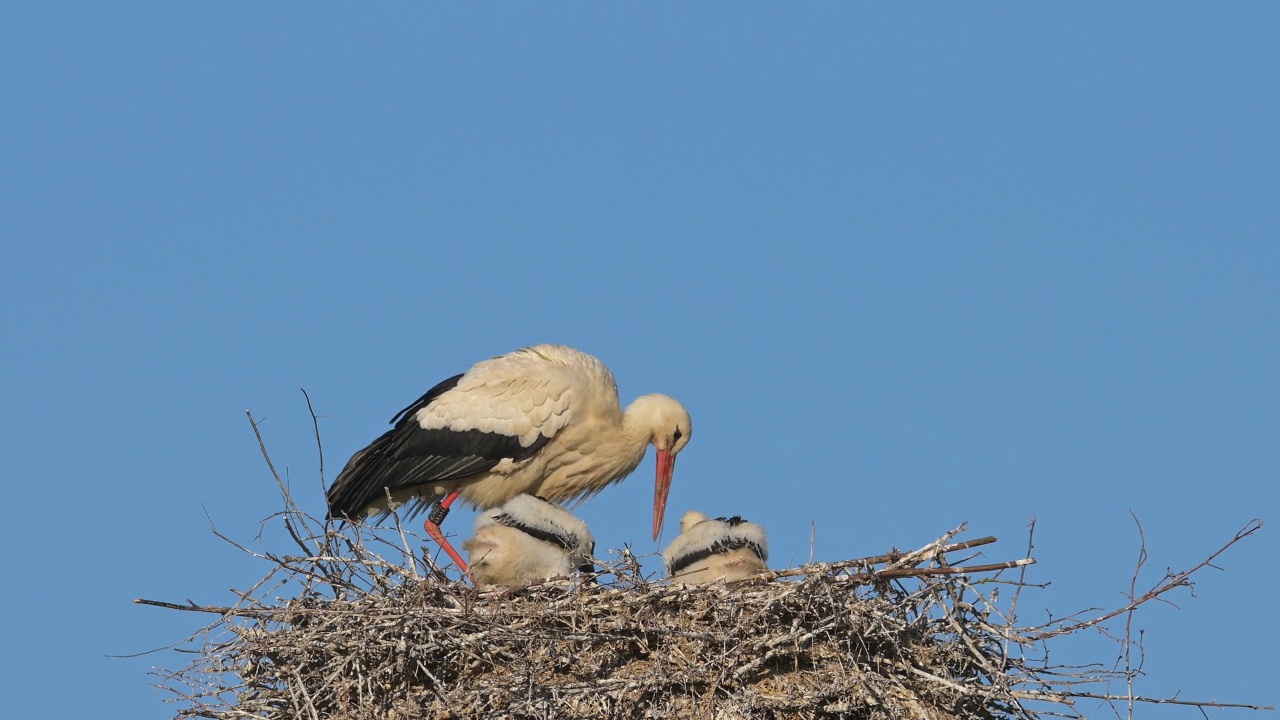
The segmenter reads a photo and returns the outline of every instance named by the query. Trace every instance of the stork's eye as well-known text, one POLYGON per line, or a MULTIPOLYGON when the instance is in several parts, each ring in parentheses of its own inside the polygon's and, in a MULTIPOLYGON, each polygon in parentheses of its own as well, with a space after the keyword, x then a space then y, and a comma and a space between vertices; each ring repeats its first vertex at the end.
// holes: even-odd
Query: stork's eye
POLYGON ((674 441, 679 441, 683 435, 680 429, 677 427, 674 432, 673 437, 674 441))

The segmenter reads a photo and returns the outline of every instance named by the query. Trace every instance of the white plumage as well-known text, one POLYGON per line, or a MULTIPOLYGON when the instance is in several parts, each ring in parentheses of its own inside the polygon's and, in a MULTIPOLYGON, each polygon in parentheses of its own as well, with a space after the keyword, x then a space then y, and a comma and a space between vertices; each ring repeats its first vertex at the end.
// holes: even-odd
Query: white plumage
POLYGON ((680 583, 695 584, 713 582, 718 580, 731 581, 749 577, 767 570, 768 545, 765 531, 762 527, 738 517, 709 519, 704 513, 690 510, 681 517, 681 534, 664 550, 663 557, 671 579, 680 583))
POLYGON ((591 571, 594 540, 585 523, 557 506, 530 495, 518 495, 500 506, 482 513, 476 520, 474 536, 463 544, 469 556, 471 576, 478 585, 522 586, 550 578, 568 576, 575 570, 591 571))

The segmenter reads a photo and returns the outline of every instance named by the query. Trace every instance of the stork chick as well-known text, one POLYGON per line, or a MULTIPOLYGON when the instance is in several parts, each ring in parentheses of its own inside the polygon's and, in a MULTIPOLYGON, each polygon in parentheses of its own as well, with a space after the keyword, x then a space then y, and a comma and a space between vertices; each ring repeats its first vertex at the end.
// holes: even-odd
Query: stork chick
POLYGON ((711 519, 703 513, 690 510, 681 517, 681 533, 662 554, 670 577, 675 581, 687 584, 709 583, 719 580, 730 581, 742 579, 765 571, 768 552, 766 533, 761 526, 744 520, 739 516, 711 519))
POLYGON ((523 586, 550 578, 569 575, 575 569, 586 573, 593 572, 594 540, 585 523, 561 508, 540 498, 530 495, 518 495, 502 505, 484 512, 476 519, 474 536, 462 544, 470 558, 470 574, 477 585, 523 586))

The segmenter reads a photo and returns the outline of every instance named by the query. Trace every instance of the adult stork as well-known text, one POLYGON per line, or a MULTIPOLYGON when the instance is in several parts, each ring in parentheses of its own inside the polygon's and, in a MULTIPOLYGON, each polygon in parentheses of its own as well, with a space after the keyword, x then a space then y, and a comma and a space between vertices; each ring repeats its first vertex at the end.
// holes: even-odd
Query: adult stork
POLYGON ((690 442, 691 416, 679 402, 661 393, 641 396, 622 411, 614 376, 599 359, 575 349, 557 345, 537 345, 477 363, 466 372, 441 382, 390 420, 394 427, 352 457, 326 493, 330 517, 358 520, 362 515, 384 517, 395 507, 410 502, 410 516, 434 502, 425 528, 465 572, 467 565, 444 538, 439 525, 458 496, 476 508, 493 508, 520 494, 535 494, 554 502, 586 498, 632 473, 652 443, 657 453, 653 515, 653 538, 660 534, 676 456, 690 442))
POLYGON ((738 516, 712 519, 699 511, 688 511, 681 518, 681 534, 664 550, 663 557, 670 577, 677 582, 689 584, 739 580, 767 570, 768 543, 764 528, 738 516))
POLYGON ((585 523, 556 505, 531 495, 517 495, 498 507, 488 510, 477 517, 474 536, 462 544, 470 559, 469 573, 477 585, 521 586, 556 577, 569 576, 574 569, 584 573, 593 572, 594 540, 585 523))

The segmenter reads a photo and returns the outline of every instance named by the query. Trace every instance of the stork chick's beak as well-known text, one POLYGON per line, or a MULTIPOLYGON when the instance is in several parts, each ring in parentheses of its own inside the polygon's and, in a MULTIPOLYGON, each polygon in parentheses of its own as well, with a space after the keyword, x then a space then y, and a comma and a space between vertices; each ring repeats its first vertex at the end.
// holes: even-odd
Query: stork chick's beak
POLYGON ((655 481, 655 489, 653 527, 653 539, 657 540, 661 532, 664 522, 665 508, 675 465, 675 455, 668 451, 658 450, 655 481))

